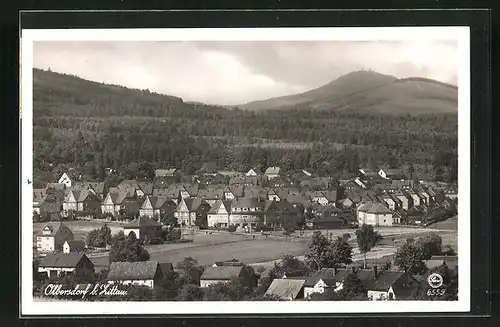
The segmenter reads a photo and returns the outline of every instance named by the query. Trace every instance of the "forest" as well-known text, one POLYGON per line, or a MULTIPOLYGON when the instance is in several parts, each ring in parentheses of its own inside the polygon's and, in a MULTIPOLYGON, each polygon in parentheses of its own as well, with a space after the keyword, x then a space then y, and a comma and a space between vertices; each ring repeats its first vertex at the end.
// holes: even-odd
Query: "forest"
POLYGON ((161 95, 145 90, 136 90, 87 81, 72 76, 34 70, 34 167, 35 183, 41 183, 71 168, 82 169, 87 179, 104 179, 104 168, 112 168, 125 178, 141 176, 152 178, 154 168, 175 167, 191 175, 202 169, 244 171, 254 166, 279 166, 286 171, 309 169, 319 176, 331 176, 337 178, 353 177, 361 166, 405 167, 413 172, 415 178, 432 180, 457 181, 457 114, 398 115, 361 113, 354 111, 316 110, 304 110, 299 107, 281 111, 266 110, 257 112, 184 102, 179 98, 161 95))

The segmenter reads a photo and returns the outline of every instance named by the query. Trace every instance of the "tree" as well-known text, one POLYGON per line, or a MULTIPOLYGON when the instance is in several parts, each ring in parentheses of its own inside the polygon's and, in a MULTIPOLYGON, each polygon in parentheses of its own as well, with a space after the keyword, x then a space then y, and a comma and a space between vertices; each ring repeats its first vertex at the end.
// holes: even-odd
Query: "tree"
POLYGON ((162 223, 167 226, 179 227, 178 226, 178 220, 173 213, 174 212, 172 212, 167 215, 164 215, 162 218, 162 223))
POLYGON ((182 262, 177 263, 176 268, 182 271, 181 279, 183 284, 193 284, 198 285, 200 278, 204 268, 201 266, 199 266, 197 261, 191 257, 185 257, 182 262))
POLYGON ((395 256, 394 264, 402 269, 407 273, 412 274, 419 274, 425 271, 425 266, 422 260, 424 260, 424 256, 423 251, 421 247, 415 244, 415 242, 410 239, 398 249, 395 256))
POLYGON ((230 281, 229 283, 223 282, 210 285, 205 291, 204 300, 209 301, 239 301, 243 299, 248 293, 245 286, 240 280, 235 279, 230 281))
POLYGON ((381 238, 380 234, 374 230, 372 225, 363 224, 360 228, 356 230, 356 237, 360 252, 364 254, 364 263, 363 265, 366 269, 366 256, 368 252, 372 249, 381 238))
POLYGON ((177 298, 178 301, 198 301, 202 300, 204 295, 202 290, 196 285, 192 284, 187 284, 182 286, 179 290, 179 292, 177 298))
POLYGON ((337 267, 343 264, 348 264, 352 263, 352 248, 344 238, 339 237, 333 242, 329 241, 321 232, 317 231, 313 235, 311 244, 309 246, 309 251, 306 255, 306 259, 309 265, 314 267, 317 270, 324 268, 332 268, 337 267))
POLYGON ((89 247, 94 247, 96 243, 96 239, 97 239, 99 231, 98 229, 94 229, 89 232, 86 237, 86 245, 89 247))
POLYGON ((428 260, 434 255, 440 255, 442 252, 442 238, 436 233, 430 233, 429 235, 423 236, 417 240, 416 244, 422 248, 423 256, 423 260, 428 260))
POLYGON ((109 254, 109 258, 110 262, 128 262, 145 261, 149 260, 150 256, 147 250, 145 250, 136 237, 135 232, 130 232, 128 236, 123 240, 116 239, 111 245, 111 249, 109 254))
POLYGON ((291 255, 284 255, 279 262, 275 262, 274 265, 269 274, 272 279, 281 278, 285 275, 300 275, 304 276, 307 275, 307 267, 304 261, 298 259, 291 255))
POLYGON ((338 292, 340 297, 346 300, 349 300, 360 294, 366 294, 366 290, 361 281, 354 272, 351 272, 347 274, 347 275, 344 279, 342 289, 338 292))
POLYGON ((229 233, 230 232, 232 235, 236 230, 236 225, 229 225, 227 229, 229 233))

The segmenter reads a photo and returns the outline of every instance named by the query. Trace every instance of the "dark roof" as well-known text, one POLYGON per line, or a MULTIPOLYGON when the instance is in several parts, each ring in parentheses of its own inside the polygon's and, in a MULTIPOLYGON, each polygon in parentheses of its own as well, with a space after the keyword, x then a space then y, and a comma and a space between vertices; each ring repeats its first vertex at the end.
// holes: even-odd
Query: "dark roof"
POLYGON ((126 225, 123 226, 123 228, 129 228, 148 227, 153 227, 151 226, 157 227, 162 225, 159 223, 147 217, 138 217, 126 225))
POLYGON ((357 210, 362 212, 366 212, 371 209, 374 204, 370 202, 366 202, 368 203, 364 203, 360 205, 357 209, 357 210))
POLYGON ((230 266, 222 265, 224 266, 210 267, 206 267, 200 279, 207 280, 229 280, 240 277, 245 266, 230 266))
POLYGON ((160 268, 163 274, 165 274, 169 272, 173 272, 174 270, 173 264, 171 263, 159 263, 160 268))
POLYGON ((224 197, 224 193, 222 189, 203 189, 198 191, 197 197, 204 199, 211 200, 221 199, 224 197))
POLYGON ((186 204, 187 207, 190 212, 194 212, 198 210, 202 205, 207 204, 205 200, 198 198, 185 198, 187 199, 183 199, 183 200, 186 204))
POLYGON ((49 253, 42 259, 39 265, 41 267, 67 268, 75 268, 78 263, 85 257, 87 258, 89 262, 93 265, 91 261, 88 259, 84 253, 49 253))
POLYGON ((82 251, 85 247, 85 241, 81 240, 68 240, 66 241, 70 247, 70 252, 78 252, 82 251))
POLYGON ((367 212, 367 213, 376 214, 387 214, 392 213, 386 206, 380 203, 377 204, 372 206, 367 212))
POLYGON ((142 190, 145 195, 152 195, 153 191, 153 183, 151 182, 139 182, 138 185, 141 190, 142 190))
POLYGON ((51 223, 47 223, 37 235, 40 236, 55 236, 59 230, 65 229, 66 230, 73 234, 71 230, 66 225, 61 222, 49 222, 51 223), (43 231, 48 227, 51 231, 51 233, 49 234, 43 234, 43 231))
MULTIPOLYGON (((362 281, 365 282, 365 287, 370 290, 379 291, 386 291, 398 280, 406 273, 398 271, 383 271, 378 273, 376 279, 368 280, 366 279, 362 281)), ((373 277, 373 271, 372 274, 373 277)))
POLYGON ((65 188, 65 184, 59 183, 47 183, 46 187, 46 191, 48 189, 60 190, 64 190, 65 188))
POLYGON ((112 262, 109 267, 108 280, 138 280, 153 279, 157 272, 159 265, 157 261, 142 261, 140 262, 112 262))
POLYGON ((335 269, 333 268, 323 268, 317 272, 307 279, 304 285, 306 287, 314 287, 319 281, 319 280, 327 278, 331 278, 335 277, 335 269))
POLYGON ((225 208, 228 213, 231 212, 231 201, 229 200, 219 200, 213 204, 210 209, 208 213, 214 214, 218 212, 222 204, 225 208))
POLYGON ((215 265, 219 267, 222 266, 237 266, 235 267, 241 266, 245 266, 245 264, 236 259, 231 259, 233 260, 225 261, 218 261, 214 262, 215 265))
POLYGON ((456 256, 432 256, 430 260, 425 261, 425 263, 428 269, 432 269, 441 266, 444 262, 448 267, 448 268, 453 270, 454 269, 458 266, 458 257, 456 256))
POLYGON ((262 209, 262 202, 259 202, 257 198, 253 197, 245 197, 243 198, 233 199, 231 203, 231 208, 254 208, 259 207, 257 208, 262 209))

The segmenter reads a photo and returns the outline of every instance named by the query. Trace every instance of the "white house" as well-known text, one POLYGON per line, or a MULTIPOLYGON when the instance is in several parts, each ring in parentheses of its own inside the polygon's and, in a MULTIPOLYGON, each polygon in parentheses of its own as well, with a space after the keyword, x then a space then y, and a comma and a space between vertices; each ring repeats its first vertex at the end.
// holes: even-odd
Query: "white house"
POLYGON ((264 174, 269 178, 267 179, 271 179, 279 177, 280 173, 280 167, 276 167, 272 166, 267 168, 264 174))
POLYGON ((310 298, 312 294, 317 293, 321 294, 325 292, 326 289, 332 288, 335 292, 341 290, 343 285, 342 281, 345 276, 349 273, 349 270, 343 269, 341 270, 333 268, 323 268, 307 279, 304 285, 304 298, 310 298))
POLYGON ((63 245, 63 253, 80 252, 81 252, 84 250, 85 246, 85 242, 82 240, 67 240, 69 241, 65 241, 63 245))
POLYGON ((72 186, 75 182, 76 181, 67 174, 68 173, 63 173, 59 179, 58 182, 60 184, 64 184, 67 188, 72 187, 72 186))
POLYGON ((373 205, 366 213, 366 221, 365 223, 370 225, 377 226, 392 226, 393 222, 392 212, 383 204, 379 203, 380 204, 373 205))
POLYGON ((367 203, 362 203, 358 206, 357 210, 358 224, 361 225, 366 224, 366 218, 367 212, 373 205, 373 203, 369 202, 367 203))
POLYGON ((52 222, 45 225, 41 232, 37 233, 37 250, 40 252, 48 252, 61 251, 65 241, 72 240, 74 239, 74 235, 70 229, 67 226, 60 222, 52 222))
POLYGON ((218 200, 210 209, 207 215, 207 223, 210 228, 217 225, 224 228, 228 227, 230 223, 231 205, 231 200, 218 200))
POLYGON ((261 170, 258 168, 252 168, 244 175, 249 176, 257 176, 262 174, 261 170))
POLYGON ((200 287, 204 288, 214 284, 221 283, 226 283, 232 280, 237 279, 241 280, 243 284, 250 286, 253 282, 252 280, 253 278, 246 267, 241 265, 223 265, 221 266, 212 266, 206 267, 200 279, 200 287))

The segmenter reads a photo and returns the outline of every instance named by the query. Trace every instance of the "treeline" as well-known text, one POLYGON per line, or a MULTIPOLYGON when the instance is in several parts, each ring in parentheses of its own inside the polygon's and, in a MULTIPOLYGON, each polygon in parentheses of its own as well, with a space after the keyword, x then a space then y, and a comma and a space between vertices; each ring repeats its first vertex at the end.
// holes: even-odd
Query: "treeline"
POLYGON ((146 91, 132 90, 79 80, 77 88, 74 81, 63 87, 62 82, 51 79, 52 73, 42 72, 45 78, 35 83, 34 98, 34 172, 54 171, 57 167, 81 168, 92 165, 98 174, 102 167, 124 172, 130 164, 148 162, 154 166, 180 168, 188 174, 194 173, 208 162, 219 169, 244 170, 256 165, 270 166, 274 165, 290 170, 309 168, 321 175, 350 176, 360 166, 386 165, 393 167, 417 165, 422 178, 455 181, 457 173, 457 115, 444 114, 412 116, 368 115, 345 111, 317 111, 294 109, 283 111, 269 111, 255 112, 182 102, 179 98, 166 97, 146 91))

